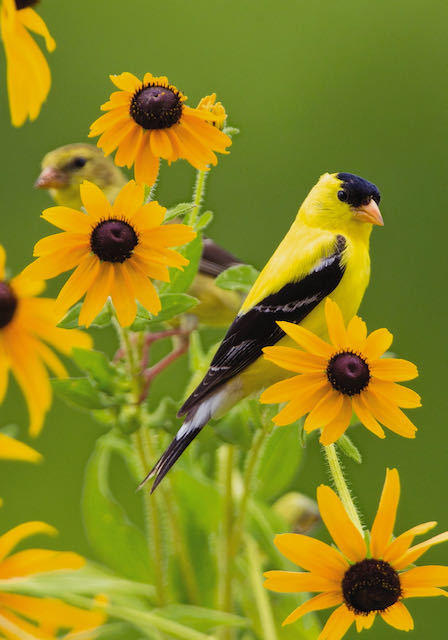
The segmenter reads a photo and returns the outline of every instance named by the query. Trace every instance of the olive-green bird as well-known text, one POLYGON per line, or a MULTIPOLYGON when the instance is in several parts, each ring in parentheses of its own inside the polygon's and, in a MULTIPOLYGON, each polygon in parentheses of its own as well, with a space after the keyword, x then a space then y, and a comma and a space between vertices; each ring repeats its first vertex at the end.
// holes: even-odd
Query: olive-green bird
MULTIPOLYGON (((42 171, 35 184, 35 188, 48 189, 56 204, 80 210, 82 206, 80 195, 80 186, 84 179, 94 183, 101 188, 109 200, 113 202, 118 193, 127 181, 125 174, 115 165, 110 157, 105 157, 102 151, 95 146, 84 143, 74 143, 56 149, 46 154, 42 161, 42 171)), ((242 263, 237 258, 208 238, 204 238, 203 252, 198 273, 188 293, 199 299, 199 303, 194 309, 194 315, 201 324, 214 327, 228 327, 241 305, 242 299, 238 292, 223 290, 215 285, 214 278, 229 267, 242 263)))

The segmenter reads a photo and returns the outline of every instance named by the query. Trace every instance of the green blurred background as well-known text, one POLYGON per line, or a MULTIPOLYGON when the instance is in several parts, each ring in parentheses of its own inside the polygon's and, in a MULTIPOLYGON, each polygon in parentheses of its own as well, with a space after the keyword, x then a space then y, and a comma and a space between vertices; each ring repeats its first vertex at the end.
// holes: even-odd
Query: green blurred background
MULTIPOLYGON (((447 108, 446 77, 448 4, 441 0, 345 0, 335 1, 271 0, 166 0, 162 3, 149 0, 64 0, 43 0, 39 8, 59 45, 51 60, 54 87, 38 121, 17 131, 10 126, 3 77, 0 107, 2 219, 0 241, 7 248, 9 267, 16 272, 29 262, 35 241, 53 231, 38 215, 50 203, 47 194, 32 189, 43 153, 57 146, 86 139, 88 128, 111 89, 107 74, 125 72, 165 74, 188 95, 192 106, 204 95, 216 90, 230 113, 230 123, 241 129, 229 156, 222 157, 209 182, 207 206, 216 212, 210 235, 245 260, 261 267, 287 230, 299 203, 323 171, 351 171, 374 181, 381 189, 385 228, 373 231, 373 277, 361 309, 370 329, 386 326, 395 334, 394 350, 419 364, 421 374, 414 387, 423 395, 424 407, 412 414, 420 428, 416 441, 407 441, 389 433, 386 441, 377 440, 364 429, 352 435, 364 454, 364 465, 347 464, 353 486, 368 522, 373 516, 386 465, 399 467, 404 489, 397 530, 435 518, 448 529, 446 502, 446 310, 446 156, 447 108)), ((10 462, 0 464, 0 494, 4 499, 1 530, 28 519, 42 519, 55 525, 61 531, 57 545, 89 554, 81 521, 79 504, 84 467, 99 429, 87 414, 78 414, 56 400, 36 446, 46 457, 40 468, 10 462)), ((410 608, 417 620, 413 638, 442 637, 446 601, 436 599, 410 601, 410 608)), ((188 165, 179 162, 170 169, 163 166, 159 199, 165 205, 188 199, 194 173, 188 165)), ((314 440, 306 452, 299 488, 313 496, 317 484, 327 479, 325 467, 314 440)), ((12 384, 6 403, 0 408, 0 424, 17 423, 25 440, 27 420, 22 398, 12 384)), ((398 637, 398 633, 379 622, 367 635, 379 639, 398 637)), ((429 563, 446 562, 446 549, 439 547, 424 556, 429 563)), ((110 336, 98 335, 96 345, 111 349, 110 336)), ((130 501, 135 500, 132 486, 124 484, 130 501)), ((48 287, 53 294, 58 290, 55 281, 48 287)), ((176 384, 168 374, 164 385, 176 384)))

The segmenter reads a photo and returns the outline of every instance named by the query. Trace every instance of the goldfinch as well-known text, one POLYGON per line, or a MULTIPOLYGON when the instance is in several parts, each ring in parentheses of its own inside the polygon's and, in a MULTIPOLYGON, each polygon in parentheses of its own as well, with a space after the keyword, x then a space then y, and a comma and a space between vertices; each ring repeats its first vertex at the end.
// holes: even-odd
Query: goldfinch
MULTIPOLYGON (((42 161, 42 170, 35 184, 35 188, 48 189, 56 204, 76 209, 81 209, 80 186, 84 179, 92 182, 101 188, 109 200, 113 202, 119 191, 127 181, 125 174, 115 165, 110 157, 105 157, 102 151, 95 146, 83 143, 75 143, 58 148, 46 154, 42 161)), ((241 264, 241 261, 207 237, 204 241, 199 271, 188 293, 200 301, 191 313, 200 324, 212 327, 227 327, 237 313, 242 301, 241 295, 235 291, 224 290, 215 285, 214 280, 219 274, 231 266, 241 264)))
POLYGON ((370 273, 369 241, 373 225, 384 225, 379 208, 380 194, 378 188, 369 181, 349 173, 325 173, 311 190, 301 207, 289 231, 258 277, 217 351, 203 380, 182 406, 178 415, 186 418, 175 438, 143 482, 154 476, 153 491, 186 448, 212 417, 220 417, 241 399, 289 375, 285 370, 279 368, 262 357, 262 348, 273 345, 292 346, 292 342, 279 327, 277 321, 289 321, 300 325, 322 337, 326 337, 326 326, 324 312, 324 299, 329 296, 338 303, 347 322, 357 311, 369 281, 370 273))

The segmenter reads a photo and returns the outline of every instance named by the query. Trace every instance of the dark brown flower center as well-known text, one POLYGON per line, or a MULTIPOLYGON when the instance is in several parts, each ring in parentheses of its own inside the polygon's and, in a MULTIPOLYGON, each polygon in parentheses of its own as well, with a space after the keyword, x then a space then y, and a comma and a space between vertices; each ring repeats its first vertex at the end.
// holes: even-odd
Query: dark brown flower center
POLYGON ((0 329, 2 329, 8 325, 12 320, 14 315, 17 308, 18 301, 13 291, 9 285, 5 282, 0 282, 0 329))
POLYGON ((329 381, 336 390, 346 395, 352 396, 361 392, 368 385, 370 378, 370 372, 369 367, 365 360, 357 354, 350 352, 343 352, 333 356, 329 362, 326 373, 329 381))
POLYGON ((108 219, 100 222, 92 231, 90 241, 91 251, 96 254, 100 260, 110 262, 117 262, 122 263, 132 255, 133 250, 138 242, 138 237, 135 231, 131 225, 124 221, 115 219, 108 219))
POLYGON ((36 5, 39 1, 40 0, 15 0, 15 2, 17 10, 19 10, 36 5))
POLYGON ((168 128, 175 124, 180 120, 182 113, 182 103, 179 95, 175 90, 160 86, 147 86, 136 92, 132 99, 130 107, 130 114, 134 121, 145 129, 159 129, 168 128))
POLYGON ((353 565, 346 571, 342 583, 342 589, 345 602, 348 608, 357 614, 367 614, 373 611, 383 611, 397 602, 402 593, 399 575, 391 565, 383 560, 371 559, 366 559, 353 565))

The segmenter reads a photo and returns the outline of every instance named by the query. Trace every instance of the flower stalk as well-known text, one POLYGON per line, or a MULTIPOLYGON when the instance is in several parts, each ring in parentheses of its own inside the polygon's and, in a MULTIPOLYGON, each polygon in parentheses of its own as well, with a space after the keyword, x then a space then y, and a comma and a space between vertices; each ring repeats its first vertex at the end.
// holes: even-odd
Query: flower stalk
POLYGON ((350 518, 362 535, 364 534, 362 523, 345 478, 338 456, 335 445, 333 444, 327 446, 323 446, 323 450, 329 467, 331 477, 337 490, 339 496, 350 518))

